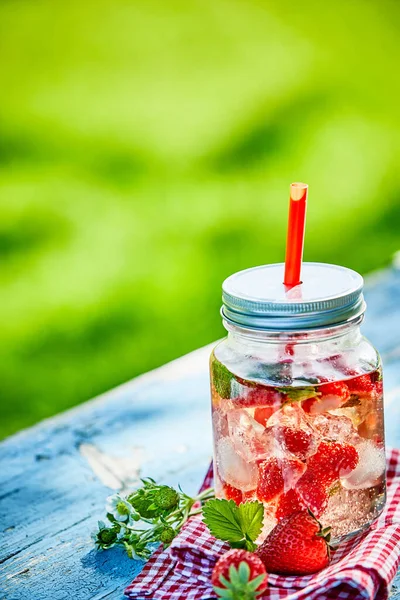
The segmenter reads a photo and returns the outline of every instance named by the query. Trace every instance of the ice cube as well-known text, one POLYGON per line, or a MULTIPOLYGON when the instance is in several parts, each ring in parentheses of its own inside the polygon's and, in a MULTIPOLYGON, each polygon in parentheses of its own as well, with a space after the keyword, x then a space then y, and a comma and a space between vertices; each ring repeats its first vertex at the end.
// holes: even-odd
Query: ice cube
POLYGON ((268 420, 267 425, 268 427, 279 426, 286 426, 296 428, 304 427, 305 428, 309 428, 309 422, 307 417, 305 413, 299 405, 295 404, 288 404, 283 406, 280 410, 276 411, 268 420))
POLYGON ((352 422, 354 427, 357 428, 365 419, 372 412, 374 412, 374 407, 371 398, 361 398, 359 399, 354 399, 354 405, 350 406, 343 407, 334 410, 330 410, 330 414, 338 416, 343 416, 349 418, 352 422))
POLYGON ((234 410, 229 413, 228 418, 229 434, 236 450, 244 460, 251 462, 263 460, 281 451, 281 446, 271 428, 266 428, 257 421, 245 410, 234 410))
POLYGON ((223 437, 217 442, 216 449, 216 459, 217 467, 220 477, 227 483, 245 492, 255 489, 257 485, 258 471, 256 464, 246 462, 236 451, 229 437, 223 437))
POLYGON ((385 473, 385 450, 370 440, 362 440, 355 447, 359 456, 359 461, 356 468, 347 476, 341 479, 342 486, 348 489, 365 489, 377 485, 381 476, 385 473))
POLYGON ((274 436, 282 443, 282 449, 286 454, 291 451, 300 458, 305 459, 316 451, 318 439, 319 439, 316 433, 310 425, 311 420, 298 404, 289 404, 284 406, 270 417, 267 422, 267 430, 272 430, 274 436), (299 434, 300 441, 296 442, 296 433, 302 431, 308 434, 304 440, 299 434), (308 437, 309 442, 307 447, 303 447, 306 442, 308 437), (297 445, 299 451, 293 450, 297 445))
POLYGON ((272 530, 276 525, 278 521, 275 515, 276 511, 276 505, 271 503, 264 506, 264 515, 263 526, 259 536, 256 541, 257 545, 260 545, 266 538, 272 530))
POLYGON ((220 437, 224 437, 228 435, 228 420, 226 415, 222 412, 218 410, 214 410, 212 415, 212 419, 214 434, 215 439, 219 439, 220 437))
POLYGON ((355 443, 358 439, 357 432, 353 425, 352 420, 345 416, 331 415, 328 413, 324 415, 320 414, 315 416, 311 421, 312 426, 319 436, 323 438, 339 442, 344 442, 355 443))
POLYGON ((230 438, 236 452, 246 461, 251 462, 262 460, 274 454, 275 449, 279 448, 279 444, 275 439, 270 430, 266 430, 263 425, 259 423, 244 409, 231 410, 228 416, 228 426, 230 438))

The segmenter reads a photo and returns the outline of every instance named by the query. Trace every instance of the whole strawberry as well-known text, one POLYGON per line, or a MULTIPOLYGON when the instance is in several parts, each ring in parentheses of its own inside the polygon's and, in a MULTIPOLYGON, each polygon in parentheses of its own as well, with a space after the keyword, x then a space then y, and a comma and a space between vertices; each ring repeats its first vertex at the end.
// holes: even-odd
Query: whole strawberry
POLYGON ((156 506, 162 509, 166 509, 166 510, 174 508, 178 505, 179 501, 179 496, 176 490, 168 486, 165 485, 160 487, 156 493, 154 498, 154 502, 156 506))
POLYGON ((289 575, 305 575, 315 573, 329 565, 329 548, 330 528, 323 528, 310 511, 301 511, 288 516, 280 521, 270 533, 261 546, 257 549, 256 554, 260 557, 268 572, 289 575))
POLYGON ((263 563, 257 555, 241 549, 232 549, 223 555, 217 562, 213 571, 211 581, 214 587, 214 591, 218 596, 228 600, 255 600, 267 587, 267 572, 263 563))

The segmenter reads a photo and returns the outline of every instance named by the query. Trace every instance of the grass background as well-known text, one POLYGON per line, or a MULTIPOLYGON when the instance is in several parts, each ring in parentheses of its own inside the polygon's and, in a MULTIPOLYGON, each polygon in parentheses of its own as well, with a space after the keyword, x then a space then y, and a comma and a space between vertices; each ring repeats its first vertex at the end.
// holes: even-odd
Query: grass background
POLYGON ((400 248, 399 107, 398 71, 400 48, 398 41, 399 3, 394 0, 340 0, 334 3, 246 0, 128 0, 49 1, 6 0, 0 3, 0 287, 0 378, 1 384, 0 435, 4 436, 87 399, 137 375, 215 339, 222 334, 219 313, 221 281, 233 271, 253 265, 283 260, 289 183, 294 180, 308 181, 310 189, 305 259, 341 263, 365 273, 389 263, 392 253, 400 248))

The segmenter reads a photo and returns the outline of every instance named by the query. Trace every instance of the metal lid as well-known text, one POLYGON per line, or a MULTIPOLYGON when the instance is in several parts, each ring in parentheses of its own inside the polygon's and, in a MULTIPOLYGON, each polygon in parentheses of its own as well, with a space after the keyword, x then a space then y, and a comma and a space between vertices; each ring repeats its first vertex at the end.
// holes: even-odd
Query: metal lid
POLYGON ((229 323, 247 328, 261 330, 302 330, 342 324, 360 317, 364 312, 366 307, 362 292, 363 286, 363 278, 356 271, 340 266, 321 263, 302 263, 302 284, 287 290, 283 284, 284 264, 280 263, 251 268, 235 273, 226 279, 223 284, 223 305, 221 312, 224 319, 229 323))

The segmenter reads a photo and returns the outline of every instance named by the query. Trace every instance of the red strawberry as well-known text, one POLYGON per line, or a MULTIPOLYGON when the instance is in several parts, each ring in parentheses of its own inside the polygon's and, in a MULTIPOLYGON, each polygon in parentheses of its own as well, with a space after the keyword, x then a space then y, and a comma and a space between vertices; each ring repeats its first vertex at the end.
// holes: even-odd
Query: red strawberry
POLYGON ((318 400, 316 397, 314 397, 306 400, 301 403, 301 406, 304 412, 305 412, 308 414, 310 414, 313 407, 317 404, 318 400))
POLYGON ((321 442, 318 447, 317 452, 309 458, 308 463, 307 477, 312 477, 323 485, 328 486, 335 482, 340 477, 349 474, 357 466, 358 460, 358 453, 354 446, 345 443, 331 442, 321 442))
POLYGON ((259 468, 259 474, 257 490, 257 497, 264 502, 269 502, 281 494, 284 490, 292 487, 305 471, 306 467, 302 462, 294 458, 290 459, 284 458, 280 459, 273 457, 260 463, 259 468))
POLYGON ((246 407, 269 406, 274 406, 278 409, 286 399, 286 395, 276 391, 273 387, 257 386, 256 387, 248 389, 246 395, 240 397, 235 399, 234 402, 237 407, 246 407))
POLYGON ((243 492, 243 498, 242 502, 247 502, 251 501, 256 500, 256 491, 254 488, 254 490, 243 492))
POLYGON ((258 422, 265 427, 266 427, 267 422, 274 412, 279 409, 279 405, 278 407, 266 406, 268 407, 259 407, 255 409, 254 415, 254 419, 258 422))
POLYGON ((308 511, 300 511, 289 516, 280 521, 270 533, 260 547, 256 550, 256 554, 260 557, 268 572, 290 575, 305 575, 315 573, 329 565, 329 549, 328 545, 330 528, 323 529, 317 520, 308 511))
POLYGON ((381 380, 379 381, 378 381, 374 384, 375 386, 375 391, 377 395, 377 396, 381 396, 383 393, 383 381, 381 380))
POLYGON ((371 394, 374 390, 374 385, 369 375, 363 375, 347 380, 346 382, 349 389, 352 394, 360 395, 362 396, 371 394))
POLYGON ((340 381, 338 382, 334 382, 323 384, 318 387, 318 391, 320 395, 318 398, 311 398, 306 400, 301 404, 304 411, 310 414, 318 414, 330 410, 337 409, 348 401, 350 397, 350 392, 347 386, 344 382, 340 381))
POLYGON ((279 498, 277 506, 276 515, 275 515, 278 520, 280 520, 288 516, 305 508, 305 507, 295 489, 291 489, 287 492, 282 494, 279 498))
POLYGON ((307 471, 297 483, 295 489, 292 489, 280 496, 277 504, 276 517, 279 520, 300 510, 310 509, 314 515, 318 517, 323 513, 327 506, 328 496, 326 489, 317 481, 312 477, 308 477, 307 471))
POLYGON ((267 588, 267 572, 263 563, 257 555, 241 549, 232 549, 225 553, 217 562, 212 573, 211 582, 214 587, 215 592, 225 598, 253 600, 263 591, 267 588), (245 573, 243 580, 237 576, 245 573), (259 582, 253 590, 256 578, 259 582), (252 586, 249 586, 250 582, 254 582, 252 586), (221 589, 221 593, 217 592, 221 589))
POLYGON ((284 349, 284 353, 290 356, 294 356, 295 352, 294 346, 296 346, 292 343, 287 343, 289 344, 286 344, 284 349))
POLYGON ((300 459, 305 460, 309 454, 310 450, 313 446, 314 438, 311 431, 293 427, 285 426, 283 427, 275 427, 274 432, 275 436, 288 451, 300 459))
POLYGON ((317 517, 321 516, 327 507, 328 501, 328 495, 327 490, 323 484, 316 479, 312 472, 307 471, 299 480, 296 486, 297 493, 304 507, 310 509, 313 514, 317 517))
POLYGON ((227 483, 224 483, 223 488, 224 494, 226 499, 228 500, 232 500, 238 505, 243 502, 243 496, 242 491, 234 487, 227 483))

